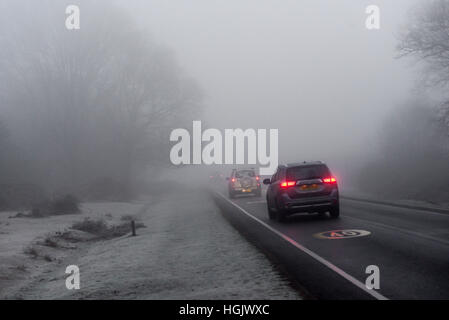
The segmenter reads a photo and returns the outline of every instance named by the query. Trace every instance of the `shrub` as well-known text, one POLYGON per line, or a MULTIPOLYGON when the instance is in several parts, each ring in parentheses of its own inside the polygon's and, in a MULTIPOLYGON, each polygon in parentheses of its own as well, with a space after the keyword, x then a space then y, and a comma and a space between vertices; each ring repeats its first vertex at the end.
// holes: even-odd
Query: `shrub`
POLYGON ((58 246, 58 244, 56 240, 50 235, 46 237, 43 243, 43 245, 47 246, 48 247, 57 248, 58 246))
POLYGON ((85 218, 85 219, 79 222, 77 222, 72 225, 72 229, 78 230, 90 233, 97 235, 106 235, 108 232, 108 227, 105 221, 102 219, 93 220, 89 218, 85 218))
POLYGON ((56 198, 53 200, 44 200, 34 205, 33 206, 31 212, 31 217, 39 218, 54 215, 58 215, 75 214, 80 212, 79 204, 79 200, 75 197, 71 195, 67 195, 65 196, 56 198))
MULTIPOLYGON (((102 238, 113 238, 122 236, 127 234, 131 232, 131 226, 130 222, 126 222, 119 225, 114 225, 110 227, 106 224, 106 222, 102 219, 93 220, 86 217, 83 221, 77 222, 72 225, 72 229, 78 230, 93 234, 102 238)), ((143 228, 146 226, 142 223, 136 223, 135 225, 136 229, 143 228)))
POLYGON ((38 252, 34 246, 31 245, 29 246, 24 249, 24 253, 28 255, 30 255, 34 258, 38 257, 38 252))
POLYGON ((58 199, 55 199, 51 205, 53 210, 56 214, 70 214, 79 213, 80 211, 79 204, 79 200, 75 197, 71 195, 67 195, 63 197, 58 199))

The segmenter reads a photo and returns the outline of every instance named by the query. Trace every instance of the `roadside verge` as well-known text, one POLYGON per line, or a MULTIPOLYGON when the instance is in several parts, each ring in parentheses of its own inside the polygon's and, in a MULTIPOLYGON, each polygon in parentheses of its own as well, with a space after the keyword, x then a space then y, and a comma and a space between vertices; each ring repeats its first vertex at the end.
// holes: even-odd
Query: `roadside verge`
POLYGON ((347 199, 347 200, 363 202, 377 204, 385 205, 402 208, 409 209, 424 211, 428 211, 435 212, 443 214, 448 214, 449 216, 449 208, 438 207, 434 206, 428 206, 407 204, 398 202, 380 200, 354 196, 341 195, 340 197, 343 199, 347 199))

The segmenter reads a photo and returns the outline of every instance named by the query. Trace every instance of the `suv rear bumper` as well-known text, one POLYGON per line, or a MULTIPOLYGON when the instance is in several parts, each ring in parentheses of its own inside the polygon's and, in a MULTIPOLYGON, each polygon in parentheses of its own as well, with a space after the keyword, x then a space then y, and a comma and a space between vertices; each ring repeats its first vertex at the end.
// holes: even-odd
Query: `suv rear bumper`
POLYGON ((229 192, 231 192, 235 194, 244 194, 260 192, 261 191, 261 187, 259 186, 251 186, 253 187, 243 188, 229 188, 229 192), (250 190, 252 191, 247 191, 250 190))
POLYGON ((323 212, 328 211, 333 208, 339 205, 339 199, 338 190, 333 190, 330 195, 326 196, 307 197, 299 199, 292 199, 286 194, 281 195, 281 204, 286 213, 315 212, 323 212))

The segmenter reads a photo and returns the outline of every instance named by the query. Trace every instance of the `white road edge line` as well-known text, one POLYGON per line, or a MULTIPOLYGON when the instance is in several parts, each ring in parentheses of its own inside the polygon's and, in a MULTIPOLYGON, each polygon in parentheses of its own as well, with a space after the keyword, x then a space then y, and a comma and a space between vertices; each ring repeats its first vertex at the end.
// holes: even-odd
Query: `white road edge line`
POLYGON ((361 282, 341 269, 322 257, 298 243, 296 241, 280 232, 270 226, 256 217, 252 215, 238 205, 232 201, 228 199, 223 195, 221 193, 217 192, 218 195, 225 200, 230 203, 246 215, 259 223, 269 230, 277 235, 287 241, 298 249, 302 251, 321 263, 347 280, 364 291, 378 300, 390 300, 384 296, 376 291, 367 289, 365 285, 361 282))

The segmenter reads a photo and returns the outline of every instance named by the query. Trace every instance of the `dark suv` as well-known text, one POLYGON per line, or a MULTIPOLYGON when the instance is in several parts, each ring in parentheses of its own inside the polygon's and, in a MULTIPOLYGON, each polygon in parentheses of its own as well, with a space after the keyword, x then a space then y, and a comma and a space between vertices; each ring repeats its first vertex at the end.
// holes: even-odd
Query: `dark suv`
POLYGON ((283 165, 279 166, 276 172, 271 179, 265 179, 263 183, 269 185, 267 192, 267 206, 270 219, 275 219, 279 221, 284 221, 287 216, 296 213, 304 212, 313 213, 317 212, 322 213, 329 211, 331 217, 335 218, 339 218, 339 193, 336 179, 331 173, 327 165, 321 162, 304 162, 302 163, 283 165))

